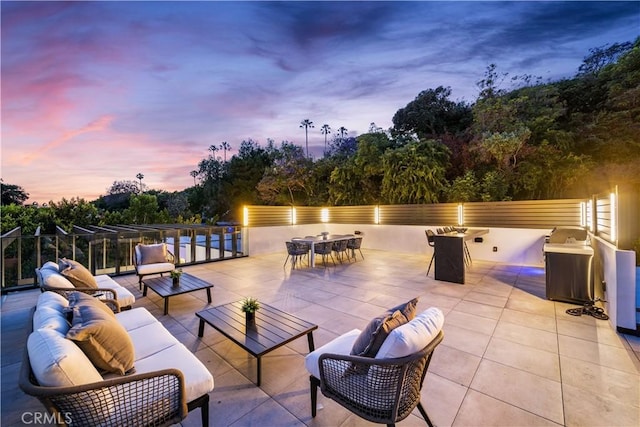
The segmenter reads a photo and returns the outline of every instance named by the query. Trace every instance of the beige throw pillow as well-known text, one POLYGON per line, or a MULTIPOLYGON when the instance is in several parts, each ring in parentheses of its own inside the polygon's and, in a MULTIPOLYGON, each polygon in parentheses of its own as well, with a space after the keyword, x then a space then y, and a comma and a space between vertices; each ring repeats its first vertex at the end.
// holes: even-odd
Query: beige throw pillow
POLYGON ((77 288, 98 288, 98 285, 94 277, 88 269, 87 269, 81 264, 75 261, 64 258, 60 262, 60 273, 72 283, 77 288))
POLYGON ((73 315, 71 328, 67 333, 66 337, 76 342, 76 343, 98 370, 122 375, 133 372, 135 357, 135 350, 131 339, 124 327, 118 323, 113 313, 100 301, 88 295, 78 292, 74 292, 72 309, 73 315))

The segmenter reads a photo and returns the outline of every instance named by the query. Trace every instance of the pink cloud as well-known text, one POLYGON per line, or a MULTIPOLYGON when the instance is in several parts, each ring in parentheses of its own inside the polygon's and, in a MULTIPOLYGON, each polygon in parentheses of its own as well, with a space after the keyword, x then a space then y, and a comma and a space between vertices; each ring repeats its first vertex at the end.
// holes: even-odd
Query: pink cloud
POLYGON ((34 151, 28 154, 22 159, 21 164, 25 166, 29 164, 40 157, 45 154, 50 150, 59 146, 75 137, 86 133, 102 131, 108 129, 114 117, 110 115, 105 115, 79 129, 72 130, 65 132, 59 137, 34 151))

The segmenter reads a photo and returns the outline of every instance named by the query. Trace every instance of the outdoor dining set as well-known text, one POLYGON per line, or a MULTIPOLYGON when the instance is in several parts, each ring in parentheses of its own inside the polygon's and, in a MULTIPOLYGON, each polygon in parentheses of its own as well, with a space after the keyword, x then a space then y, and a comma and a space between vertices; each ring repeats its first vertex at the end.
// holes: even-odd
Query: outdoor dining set
POLYGON ((361 245, 363 237, 362 233, 356 231, 355 234, 349 234, 341 235, 324 232, 316 236, 295 237, 285 243, 287 248, 287 256, 284 265, 291 259, 292 269, 299 265, 306 259, 308 266, 315 267, 315 256, 320 255, 325 268, 329 259, 335 265, 334 253, 340 263, 355 261, 357 259, 356 250, 360 251, 360 256, 364 259, 361 249, 361 245))

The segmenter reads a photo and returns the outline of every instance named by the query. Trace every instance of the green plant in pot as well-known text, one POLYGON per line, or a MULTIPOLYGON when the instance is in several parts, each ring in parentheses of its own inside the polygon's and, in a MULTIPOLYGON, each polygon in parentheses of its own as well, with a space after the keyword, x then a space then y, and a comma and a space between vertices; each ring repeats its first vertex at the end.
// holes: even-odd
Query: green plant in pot
POLYGON ((182 274, 183 273, 181 269, 175 269, 171 271, 170 270, 169 274, 172 279, 174 287, 179 285, 180 277, 182 274))
POLYGON ((252 297, 247 297, 242 300, 242 304, 241 309, 245 314, 247 322, 251 322, 255 320, 255 312, 261 307, 257 299, 252 297))

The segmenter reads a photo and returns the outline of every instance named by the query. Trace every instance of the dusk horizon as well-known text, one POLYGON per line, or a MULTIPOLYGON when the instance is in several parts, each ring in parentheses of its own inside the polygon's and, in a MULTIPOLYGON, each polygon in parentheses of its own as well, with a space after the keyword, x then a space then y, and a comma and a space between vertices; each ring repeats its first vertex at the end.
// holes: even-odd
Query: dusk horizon
POLYGON ((452 100, 475 102, 486 67, 496 63, 498 73, 509 73, 502 86, 509 90, 509 77, 530 75, 549 82, 574 77, 590 49, 637 39, 640 26, 640 2, 69 2, 1 2, 0 7, 2 26, 2 180, 22 187, 29 195, 28 203, 45 203, 78 197, 94 201, 117 180, 137 181, 136 174, 143 173, 146 188, 177 192, 193 185, 192 171, 209 154, 208 147, 227 141, 231 146, 227 159, 236 153, 242 141, 252 139, 264 147, 269 139, 305 146, 305 131, 299 123, 308 118, 315 126, 309 129, 309 153, 316 158, 321 157, 325 141, 320 129, 326 122, 332 129, 329 140, 343 125, 353 137, 367 132, 371 123, 385 130, 391 127, 393 115, 423 91, 441 86, 452 88, 452 100))

